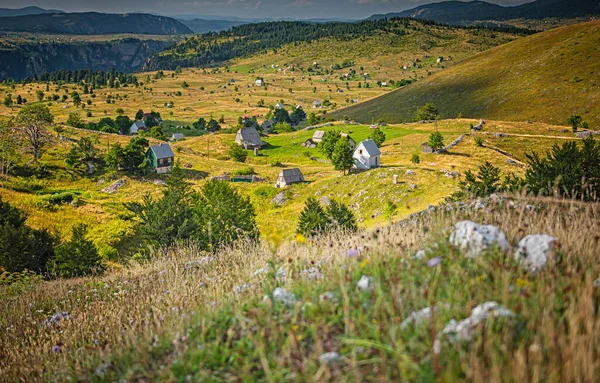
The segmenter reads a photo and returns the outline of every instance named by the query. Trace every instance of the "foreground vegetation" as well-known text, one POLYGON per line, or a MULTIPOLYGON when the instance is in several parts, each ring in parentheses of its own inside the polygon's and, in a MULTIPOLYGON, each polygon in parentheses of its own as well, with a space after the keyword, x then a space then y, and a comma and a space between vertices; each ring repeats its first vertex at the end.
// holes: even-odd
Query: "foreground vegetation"
POLYGON ((24 284, 20 291, 2 289, 6 308, 0 312, 0 322, 4 335, 0 341, 0 369, 8 379, 41 380, 189 380, 342 381, 349 380, 554 381, 594 381, 599 378, 598 343, 600 292, 595 281, 600 275, 596 257, 600 244, 597 236, 584 234, 600 232, 600 211, 598 205, 567 201, 496 197, 471 208, 440 209, 391 226, 354 235, 341 233, 307 242, 303 238, 274 250, 266 243, 242 243, 211 255, 201 252, 194 244, 162 249, 150 262, 132 263, 121 271, 99 278, 24 284), (467 258, 446 240, 455 222, 464 219, 501 226, 512 247, 506 254, 495 248, 474 259, 467 258), (516 243, 526 235, 541 233, 557 237, 559 242, 545 269, 532 274, 512 258, 516 243), (455 342, 441 333, 450 319, 463 320, 479 304, 496 301, 515 315, 491 318, 475 327, 471 339, 455 342), (436 315, 410 320, 412 312, 431 307, 436 315), (425 249, 425 259, 413 258, 418 249, 425 249), (48 321, 57 311, 64 314, 48 321), (357 284, 364 277, 370 282, 357 284))

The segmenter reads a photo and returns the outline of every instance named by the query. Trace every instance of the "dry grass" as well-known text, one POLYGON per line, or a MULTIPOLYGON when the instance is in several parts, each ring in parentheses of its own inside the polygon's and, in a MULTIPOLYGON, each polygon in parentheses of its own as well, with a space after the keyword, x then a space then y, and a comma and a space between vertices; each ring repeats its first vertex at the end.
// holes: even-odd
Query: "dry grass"
POLYGON ((56 380, 215 381, 350 381, 517 381, 554 382, 597 381, 600 377, 600 318, 598 311, 600 292, 592 283, 600 274, 596 255, 600 249, 600 205, 556 200, 526 200, 516 197, 505 202, 490 202, 484 210, 441 210, 410 221, 354 236, 338 235, 308 243, 288 243, 275 250, 263 244, 246 244, 215 254, 216 260, 200 264, 197 269, 187 269, 184 262, 205 258, 190 245, 167 250, 151 262, 132 265, 107 277, 51 282, 16 297, 5 297, 6 306, 0 312, 0 369, 7 380, 29 381, 56 380), (558 237, 561 243, 547 268, 532 276, 506 255, 494 250, 475 260, 466 259, 445 241, 454 222, 465 218, 502 227, 513 246, 526 234, 545 233, 558 237), (487 301, 497 301, 516 313, 515 322, 496 322, 479 327, 473 343, 452 345, 444 342, 439 356, 432 352, 432 341, 450 318, 464 319, 474 306, 487 301), (410 312, 435 304, 442 308, 427 324, 402 330, 398 325, 410 312), (261 298, 279 285, 296 294, 297 302, 289 307, 261 298), (430 247, 427 257, 442 256, 442 265, 435 269, 411 258, 417 249, 430 247), (43 325, 42 321, 57 310, 70 311, 74 316, 55 329, 43 325), (342 355, 342 363, 332 368, 319 364, 319 355, 334 350, 342 355), (373 276, 374 289, 360 294, 354 288, 361 275, 373 276), (302 270, 316 266, 325 276, 319 280, 307 280, 302 270), (319 302, 319 294, 332 291, 338 302, 319 302), (360 248, 359 257, 346 257, 347 249, 360 248), (255 270, 266 265, 268 274, 252 275, 255 270), (279 268, 286 271, 285 281, 276 275, 279 268), (235 287, 246 284, 249 288, 238 294, 235 287), (96 368, 108 361, 104 374, 96 368), (539 209, 526 208, 527 203, 538 205, 539 209), (60 345, 60 352, 51 352, 54 345, 60 345))

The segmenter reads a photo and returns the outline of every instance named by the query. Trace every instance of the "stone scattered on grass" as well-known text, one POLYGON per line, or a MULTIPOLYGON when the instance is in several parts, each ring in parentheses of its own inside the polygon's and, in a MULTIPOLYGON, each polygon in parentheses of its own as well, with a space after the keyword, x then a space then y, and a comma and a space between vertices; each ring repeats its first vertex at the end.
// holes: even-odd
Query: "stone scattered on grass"
POLYGON ((411 325, 411 324, 417 326, 424 322, 429 320, 431 317, 431 307, 427 307, 420 310, 412 312, 406 319, 401 322, 400 327, 401 329, 405 329, 411 325))
POLYGON ((280 287, 278 287, 273 290, 272 296, 273 300, 280 302, 287 306, 289 306, 293 305, 296 300, 296 298, 294 294, 280 287))
POLYGON ((406 176, 411 176, 417 174, 412 170, 407 170, 406 172, 406 176))
POLYGON ((329 206, 331 203, 330 199, 326 196, 324 196, 320 198, 320 203, 326 206, 329 206))
POLYGON ((342 359, 338 352, 329 352, 321 355, 319 358, 320 363, 329 366, 334 366, 340 363, 342 359))
POLYGON ((335 295, 331 292, 328 292, 321 294, 319 297, 320 302, 326 302, 324 301, 335 303, 337 302, 337 299, 335 295))
POLYGON ((357 284, 357 288, 358 288, 363 291, 366 291, 370 289, 372 285, 372 278, 368 276, 364 275, 363 275, 357 284))
POLYGON ((96 375, 101 377, 105 375, 108 371, 112 365, 110 361, 108 361, 101 364, 96 368, 95 373, 96 375))
POLYGON ((61 311, 54 314, 49 318, 44 321, 44 324, 51 327, 58 326, 64 321, 67 320, 71 319, 72 315, 69 312, 61 311))
POLYGON ((276 195, 271 201, 271 203, 281 206, 286 202, 285 193, 286 192, 282 191, 276 195))
MULTIPOLYGON (((462 341, 471 341, 476 333, 479 324, 490 318, 510 317, 514 317, 515 315, 512 311, 499 304, 496 302, 486 302, 479 305, 473 309, 470 316, 463 320, 458 322, 454 319, 450 320, 442 332, 442 336, 447 336, 451 342, 462 341)), ((439 343, 436 350, 439 352, 439 343)), ((436 349, 435 344, 433 349, 436 349)))
POLYGON ((535 235, 529 235, 525 237, 519 242, 517 251, 515 253, 515 258, 529 271, 534 273, 544 268, 548 261, 551 252, 554 246, 554 244, 558 242, 558 239, 546 234, 537 234, 535 235))
POLYGON ((493 246, 497 246, 504 251, 508 251, 509 245, 506 236, 498 227, 490 225, 480 225, 471 221, 461 221, 455 224, 455 229, 449 239, 450 243, 465 252, 465 256, 469 258, 475 258, 479 256, 486 250, 493 246))
POLYGON ((420 249, 422 250, 417 251, 413 257, 413 259, 420 260, 424 259, 426 255, 426 251, 424 249, 420 249))
POLYGON ((599 288, 600 286, 600 278, 598 278, 593 282, 593 286, 597 288, 599 288))
POLYGON ((258 269, 252 274, 254 275, 267 274, 268 272, 268 267, 266 266, 263 267, 258 269))
POLYGON ((411 190, 415 190, 417 189, 417 185, 413 183, 409 183, 409 187, 411 190))
POLYGON ((121 178, 109 186, 101 190, 104 192, 109 194, 113 194, 126 184, 126 180, 123 178, 121 178))

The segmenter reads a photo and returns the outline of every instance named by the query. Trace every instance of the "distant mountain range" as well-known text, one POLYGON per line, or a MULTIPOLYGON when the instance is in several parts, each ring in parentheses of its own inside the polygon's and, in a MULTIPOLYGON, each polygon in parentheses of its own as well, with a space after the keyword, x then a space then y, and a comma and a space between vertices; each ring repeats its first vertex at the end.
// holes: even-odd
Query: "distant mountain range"
POLYGON ((89 35, 118 34, 122 33, 143 34, 166 35, 189 34, 194 32, 187 26, 172 18, 147 14, 108 14, 93 12, 85 13, 64 13, 42 14, 31 14, 22 16, 6 17, 0 17, 0 31, 9 31, 62 34, 89 35))
POLYGON ((16 9, 0 8, 0 17, 10 17, 32 15, 43 14, 60 13, 64 13, 64 11, 51 9, 50 10, 41 8, 36 6, 29 6, 24 8, 16 9))
POLYGON ((374 15, 368 19, 377 19, 395 17, 407 17, 434 21, 439 23, 456 24, 467 24, 478 21, 494 20, 499 21, 522 18, 527 19, 539 19, 556 17, 565 18, 600 15, 600 0, 538 0, 533 2, 511 7, 504 7, 482 1, 472 1, 468 2, 456 1, 448 1, 423 5, 403 12, 374 15))
POLYGON ((185 25, 195 33, 219 32, 230 28, 239 25, 246 24, 246 22, 240 21, 218 20, 209 20, 197 18, 191 20, 183 19, 178 19, 178 21, 185 25))

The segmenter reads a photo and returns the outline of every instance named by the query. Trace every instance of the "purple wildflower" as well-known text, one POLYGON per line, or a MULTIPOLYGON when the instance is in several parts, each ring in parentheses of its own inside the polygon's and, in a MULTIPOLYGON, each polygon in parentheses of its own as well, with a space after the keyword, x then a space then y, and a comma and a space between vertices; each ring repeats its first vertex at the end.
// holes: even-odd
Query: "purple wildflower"
POLYGON ((59 345, 56 345, 52 346, 51 350, 53 353, 57 353, 61 351, 61 347, 59 345))
POLYGON ((433 268, 438 266, 442 262, 442 258, 441 257, 437 257, 430 259, 427 263, 429 267, 433 268))
POLYGON ((359 254, 359 250, 355 248, 352 248, 347 250, 346 255, 349 257, 357 257, 359 254))

